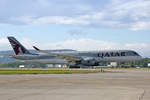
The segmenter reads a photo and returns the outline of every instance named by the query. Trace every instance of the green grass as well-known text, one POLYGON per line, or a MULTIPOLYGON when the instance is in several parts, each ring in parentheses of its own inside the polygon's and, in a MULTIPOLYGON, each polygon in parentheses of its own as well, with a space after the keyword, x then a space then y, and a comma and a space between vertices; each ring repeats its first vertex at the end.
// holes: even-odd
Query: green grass
POLYGON ((75 70, 71 70, 67 69, 63 70, 64 69, 59 70, 61 69, 56 70, 44 69, 35 69, 37 70, 29 69, 0 69, 0 75, 4 75, 19 74, 81 74, 96 73, 101 72, 101 70, 79 70, 81 69, 75 70))

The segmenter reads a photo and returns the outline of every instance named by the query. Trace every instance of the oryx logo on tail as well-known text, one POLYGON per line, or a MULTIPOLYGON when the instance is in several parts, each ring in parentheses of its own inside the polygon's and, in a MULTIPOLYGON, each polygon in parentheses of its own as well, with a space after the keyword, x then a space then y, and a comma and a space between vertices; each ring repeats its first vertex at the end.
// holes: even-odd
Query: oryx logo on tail
POLYGON ((16 55, 25 54, 31 54, 22 44, 21 46, 21 42, 20 44, 14 37, 8 37, 8 39, 16 55))

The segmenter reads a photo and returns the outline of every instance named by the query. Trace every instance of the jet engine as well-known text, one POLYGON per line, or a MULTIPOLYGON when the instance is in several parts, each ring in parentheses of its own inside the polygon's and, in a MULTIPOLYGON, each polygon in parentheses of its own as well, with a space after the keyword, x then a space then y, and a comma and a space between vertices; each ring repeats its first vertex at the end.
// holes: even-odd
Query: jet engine
POLYGON ((91 66, 97 66, 99 63, 94 59, 83 59, 81 62, 82 65, 91 66))

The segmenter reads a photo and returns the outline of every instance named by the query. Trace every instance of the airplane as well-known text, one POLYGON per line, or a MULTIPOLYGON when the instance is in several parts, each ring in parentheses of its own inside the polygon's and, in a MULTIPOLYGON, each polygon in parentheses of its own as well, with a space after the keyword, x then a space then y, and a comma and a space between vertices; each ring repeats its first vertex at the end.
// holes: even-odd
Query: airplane
POLYGON ((43 54, 35 54, 31 53, 18 41, 13 37, 8 37, 8 39, 12 47, 15 52, 16 55, 12 56, 13 58, 30 62, 44 63, 47 64, 59 63, 60 64, 66 64, 70 66, 98 66, 101 61, 116 62, 132 62, 141 60, 142 58, 138 53, 132 50, 114 50, 96 51, 77 51, 59 52, 46 52, 34 46, 32 47, 36 50, 42 53, 43 54))

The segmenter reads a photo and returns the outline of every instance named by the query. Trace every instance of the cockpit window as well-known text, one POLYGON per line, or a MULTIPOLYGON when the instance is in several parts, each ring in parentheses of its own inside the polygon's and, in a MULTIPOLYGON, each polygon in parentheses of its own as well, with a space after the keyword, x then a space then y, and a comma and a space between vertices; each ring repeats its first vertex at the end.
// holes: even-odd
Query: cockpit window
POLYGON ((133 51, 133 53, 135 56, 139 56, 139 54, 133 51))
POLYGON ((133 51, 128 51, 127 53, 126 51, 126 56, 139 56, 139 54, 133 51))

